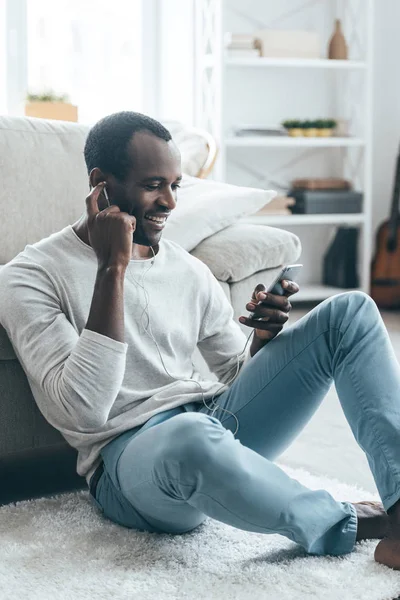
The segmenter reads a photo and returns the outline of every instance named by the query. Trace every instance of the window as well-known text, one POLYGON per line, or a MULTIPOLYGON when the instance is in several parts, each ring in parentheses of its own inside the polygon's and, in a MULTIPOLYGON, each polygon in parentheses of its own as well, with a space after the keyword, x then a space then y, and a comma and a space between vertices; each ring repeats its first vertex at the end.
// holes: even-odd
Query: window
MULTIPOLYGON (((58 94, 67 94, 72 103, 78 105, 79 122, 92 123, 107 114, 121 110, 143 110, 142 61, 142 27, 141 0, 84 0, 29 0, 26 4, 26 16, 27 92, 39 93, 50 89, 58 94)), ((9 112, 16 114, 10 106, 9 112)))

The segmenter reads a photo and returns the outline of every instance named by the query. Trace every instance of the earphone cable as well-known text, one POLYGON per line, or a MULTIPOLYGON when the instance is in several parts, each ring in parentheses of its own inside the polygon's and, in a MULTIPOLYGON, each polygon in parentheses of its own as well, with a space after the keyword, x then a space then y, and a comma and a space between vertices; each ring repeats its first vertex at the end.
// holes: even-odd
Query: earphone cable
POLYGON ((211 415, 212 417, 219 407, 221 410, 230 414, 235 418, 237 424, 235 432, 232 434, 235 436, 239 428, 239 422, 235 414, 230 411, 219 406, 214 399, 217 393, 235 380, 240 370, 240 358, 245 352, 250 339, 254 332, 254 330, 251 331, 247 339, 246 343, 242 352, 235 357, 237 360, 236 371, 234 375, 228 382, 221 385, 214 393, 211 399, 211 404, 215 406, 209 406, 206 402, 203 389, 199 382, 192 379, 178 379, 172 376, 167 369, 165 364, 158 344, 153 334, 151 326, 150 315, 148 309, 150 302, 149 294, 144 285, 144 281, 145 277, 152 267, 156 256, 151 245, 150 247, 153 254, 153 258, 147 270, 143 274, 140 283, 134 278, 128 267, 127 271, 129 279, 137 285, 143 290, 146 304, 143 310, 140 318, 140 322, 146 334, 151 338, 155 345, 165 372, 174 381, 182 381, 194 383, 200 388, 203 404, 207 409, 212 411, 211 415), (147 326, 144 325, 143 320, 144 313, 147 317, 147 326))

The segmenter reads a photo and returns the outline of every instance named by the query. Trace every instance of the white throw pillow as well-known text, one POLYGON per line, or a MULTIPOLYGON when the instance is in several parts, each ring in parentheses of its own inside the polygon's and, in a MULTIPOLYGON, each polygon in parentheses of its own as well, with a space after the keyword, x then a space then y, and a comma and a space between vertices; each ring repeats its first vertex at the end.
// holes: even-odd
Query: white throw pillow
POLYGON ((276 195, 275 191, 238 186, 210 180, 203 180, 185 175, 184 174, 181 187, 178 191, 178 200, 177 205, 168 219, 162 236, 179 244, 189 252, 203 240, 234 223, 240 217, 253 214, 271 201, 276 195))

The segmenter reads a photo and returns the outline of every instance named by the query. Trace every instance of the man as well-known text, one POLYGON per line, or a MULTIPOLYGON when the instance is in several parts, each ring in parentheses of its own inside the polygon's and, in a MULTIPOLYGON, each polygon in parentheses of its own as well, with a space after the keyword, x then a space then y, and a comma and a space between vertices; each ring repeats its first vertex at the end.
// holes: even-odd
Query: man
POLYGON ((126 111, 104 118, 91 129, 86 142, 85 156, 91 187, 85 213, 78 222, 27 248, 1 271, 0 319, 6 329, 29 380, 35 399, 45 418, 78 450, 78 473, 86 477, 95 504, 112 520, 127 527, 180 534, 194 529, 208 516, 249 531, 282 534, 314 554, 343 554, 351 551, 357 539, 383 538, 376 549, 376 561, 400 569, 400 371, 377 307, 364 293, 344 293, 323 302, 293 326, 280 333, 291 309, 288 297, 299 290, 294 282, 285 282, 286 297, 264 294, 262 281, 243 310, 253 312, 262 320, 239 318, 253 333, 249 352, 245 351, 246 338, 233 320, 233 310, 208 268, 174 243, 161 239, 165 222, 176 205, 181 174, 179 153, 168 131, 152 118, 126 111), (289 477, 272 462, 293 441, 320 404, 333 380, 352 431, 367 455, 383 504, 336 502, 326 491, 311 491, 289 477), (203 379, 195 370, 191 360, 196 344, 219 382, 203 379))

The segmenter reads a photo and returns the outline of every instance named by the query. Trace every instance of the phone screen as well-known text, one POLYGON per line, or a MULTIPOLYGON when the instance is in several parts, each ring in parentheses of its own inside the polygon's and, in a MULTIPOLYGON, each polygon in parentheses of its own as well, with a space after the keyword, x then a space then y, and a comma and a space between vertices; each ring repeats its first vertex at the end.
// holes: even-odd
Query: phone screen
POLYGON ((290 265, 283 268, 276 279, 271 285, 268 289, 268 291, 274 294, 279 295, 284 295, 285 291, 280 284, 281 280, 296 281, 298 273, 299 273, 303 265, 298 264, 296 265, 290 265))

